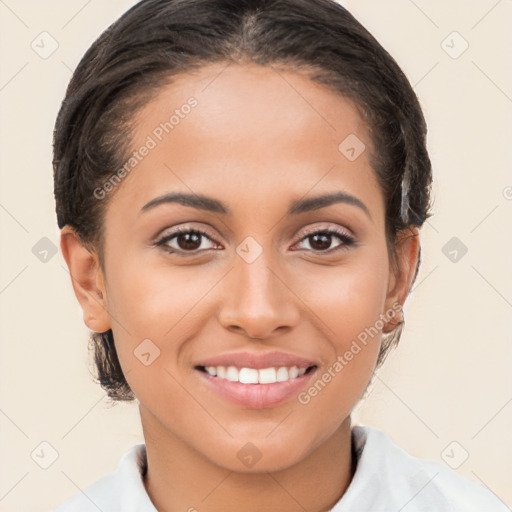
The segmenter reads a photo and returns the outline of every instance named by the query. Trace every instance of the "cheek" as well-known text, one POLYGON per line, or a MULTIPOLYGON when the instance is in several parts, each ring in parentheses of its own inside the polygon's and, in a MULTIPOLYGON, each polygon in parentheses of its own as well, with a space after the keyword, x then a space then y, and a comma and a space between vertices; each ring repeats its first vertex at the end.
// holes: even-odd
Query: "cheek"
POLYGON ((128 382, 139 398, 152 394, 158 390, 162 379, 171 387, 175 384, 168 372, 174 374, 177 368, 188 367, 183 358, 187 356, 188 340, 192 342, 211 312, 204 309, 208 308, 210 292, 223 274, 214 272, 207 266, 176 266, 172 268, 168 262, 157 262, 147 259, 123 257, 107 271, 107 289, 108 305, 118 358, 128 382))
MULTIPOLYGON (((176 366, 188 338, 186 333, 191 329, 191 320, 194 316, 199 299, 211 288, 211 277, 193 278, 189 271, 164 267, 153 262, 136 259, 123 258, 118 265, 113 265, 108 274, 107 295, 117 355, 127 382, 141 403, 152 404, 154 409, 162 411, 167 410, 171 415, 181 408, 181 402, 187 398, 173 376, 177 377, 176 366)), ((199 415, 201 411, 194 411, 199 415)))
POLYGON ((303 430, 310 433, 319 445, 325 439, 334 434, 361 398, 372 376, 381 346, 381 327, 379 320, 384 301, 384 287, 380 284, 381 272, 368 272, 334 280, 330 286, 343 286, 342 290, 332 294, 332 301, 324 302, 322 319, 331 328, 326 333, 332 354, 309 385, 297 395, 297 403, 303 419, 303 430), (377 292, 380 286, 381 293, 377 292))
POLYGON ((308 272, 308 276, 301 284, 301 296, 305 302, 315 314, 311 318, 317 317, 319 325, 323 325, 323 330, 338 354, 344 352, 353 340, 370 327, 376 326, 378 330, 382 330, 382 322, 377 322, 384 311, 388 282, 388 262, 386 253, 376 248, 368 248, 358 253, 359 258, 353 258, 345 265, 341 265, 337 268, 318 268, 313 272, 308 272))
POLYGON ((319 373, 312 386, 305 390, 298 398, 299 403, 311 409, 311 419, 322 415, 335 428, 343 418, 347 416, 364 391, 375 367, 381 343, 385 302, 388 281, 387 259, 372 257, 371 264, 363 258, 355 265, 332 272, 329 279, 316 279, 317 284, 323 282, 323 286, 309 287, 310 291, 307 296, 307 303, 317 315, 323 332, 330 345, 331 356, 325 362, 325 366, 319 373), (325 410, 330 413, 325 416, 325 410))
POLYGON ((148 258, 135 258, 131 261, 125 257, 121 262, 110 270, 107 288, 108 306, 112 317, 118 318, 133 336, 162 338, 182 320, 186 323, 187 313, 191 312, 219 279, 208 267, 172 266, 164 261, 156 262, 148 258))

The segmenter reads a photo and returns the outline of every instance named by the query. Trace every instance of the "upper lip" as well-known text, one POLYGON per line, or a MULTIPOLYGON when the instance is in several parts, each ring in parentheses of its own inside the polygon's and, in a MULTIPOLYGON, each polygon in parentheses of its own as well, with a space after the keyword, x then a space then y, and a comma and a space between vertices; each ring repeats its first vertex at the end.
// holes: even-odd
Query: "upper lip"
POLYGON ((222 354, 217 356, 200 361, 196 366, 206 367, 213 366, 234 366, 240 368, 246 368, 261 369, 273 367, 290 367, 295 366, 299 368, 308 368, 311 366, 316 366, 315 362, 296 355, 287 353, 274 351, 274 352, 261 353, 239 352, 222 354))

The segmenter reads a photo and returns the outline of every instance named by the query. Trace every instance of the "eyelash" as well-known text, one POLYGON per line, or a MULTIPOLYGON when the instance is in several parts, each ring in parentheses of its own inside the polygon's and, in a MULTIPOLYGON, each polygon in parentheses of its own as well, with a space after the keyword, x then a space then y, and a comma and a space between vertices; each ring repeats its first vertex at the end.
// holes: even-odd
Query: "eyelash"
MULTIPOLYGON (((169 253, 174 254, 180 257, 189 257, 197 255, 201 251, 197 249, 192 251, 186 251, 170 248, 167 244, 168 242, 182 234, 194 233, 205 237, 214 242, 208 233, 199 229, 179 228, 173 232, 164 236, 155 242, 155 245, 162 248, 169 253)), ((318 234, 333 235, 339 238, 343 242, 334 248, 325 250, 317 250, 311 249, 307 250, 320 254, 330 254, 338 251, 345 250, 349 247, 355 244, 355 239, 345 232, 330 228, 324 229, 317 229, 306 233, 297 243, 299 243, 308 238, 318 234)))

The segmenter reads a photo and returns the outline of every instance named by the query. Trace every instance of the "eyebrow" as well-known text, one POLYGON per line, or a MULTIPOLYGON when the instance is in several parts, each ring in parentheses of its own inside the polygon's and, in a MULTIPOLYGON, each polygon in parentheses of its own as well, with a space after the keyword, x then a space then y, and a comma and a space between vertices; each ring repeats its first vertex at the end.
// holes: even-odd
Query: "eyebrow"
MULTIPOLYGON (((177 193, 169 193, 154 199, 150 201, 142 207, 141 212, 142 213, 162 204, 175 203, 194 208, 230 216, 232 215, 230 208, 218 200, 201 194, 177 193)), ((340 191, 325 194, 310 198, 296 200, 292 202, 287 213, 289 215, 295 215, 316 210, 338 203, 343 203, 357 207, 364 211, 371 220, 370 213, 366 205, 358 198, 346 192, 340 191)))
POLYGON ((230 209, 221 202, 213 198, 198 194, 178 193, 169 193, 154 199, 150 201, 142 207, 141 212, 142 213, 162 204, 171 203, 176 203, 194 208, 222 214, 231 215, 230 209))

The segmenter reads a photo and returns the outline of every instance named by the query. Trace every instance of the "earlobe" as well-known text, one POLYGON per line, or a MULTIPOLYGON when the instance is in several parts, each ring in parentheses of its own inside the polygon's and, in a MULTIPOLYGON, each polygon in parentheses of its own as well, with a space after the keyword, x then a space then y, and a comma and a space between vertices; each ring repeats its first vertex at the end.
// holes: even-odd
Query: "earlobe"
POLYGON ((96 332, 105 332, 111 328, 110 319, 107 308, 106 295, 102 271, 97 254, 84 245, 76 232, 69 226, 65 226, 61 231, 60 244, 62 253, 69 270, 74 291, 77 298, 82 308, 84 321, 88 328, 96 332))
POLYGON ((402 309, 410 290, 414 277, 418 263, 419 255, 419 229, 416 227, 410 227, 398 233, 396 243, 397 263, 390 270, 390 278, 388 292, 386 300, 386 311, 391 310, 401 310, 399 315, 391 320, 383 332, 391 332, 403 320, 402 315, 402 309))

